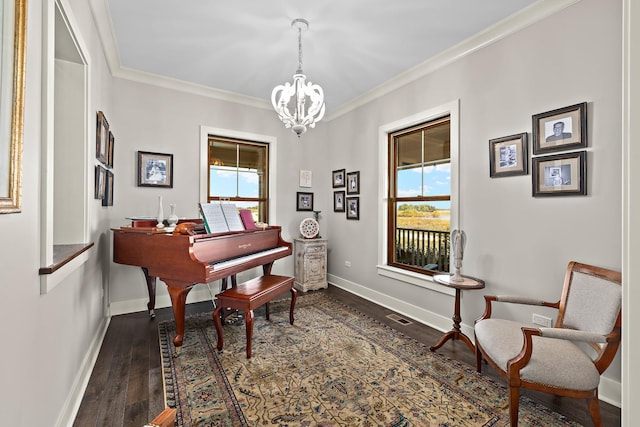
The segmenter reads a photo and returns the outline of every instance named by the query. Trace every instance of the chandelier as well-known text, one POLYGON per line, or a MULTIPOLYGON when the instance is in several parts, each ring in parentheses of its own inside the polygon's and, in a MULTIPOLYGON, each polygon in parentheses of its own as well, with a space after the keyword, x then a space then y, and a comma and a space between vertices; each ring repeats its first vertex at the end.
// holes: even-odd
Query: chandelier
POLYGON ((284 124, 286 128, 290 128, 299 138, 301 134, 306 133, 307 127, 314 128, 317 122, 321 120, 324 115, 325 109, 323 90, 320 86, 306 81, 306 76, 302 70, 302 31, 308 29, 309 24, 307 20, 299 18, 293 20, 291 24, 292 28, 298 30, 298 67, 296 72, 293 76, 293 83, 286 82, 284 85, 278 85, 273 89, 271 98, 272 104, 280 119, 284 124), (310 104, 306 110, 307 103, 310 104))

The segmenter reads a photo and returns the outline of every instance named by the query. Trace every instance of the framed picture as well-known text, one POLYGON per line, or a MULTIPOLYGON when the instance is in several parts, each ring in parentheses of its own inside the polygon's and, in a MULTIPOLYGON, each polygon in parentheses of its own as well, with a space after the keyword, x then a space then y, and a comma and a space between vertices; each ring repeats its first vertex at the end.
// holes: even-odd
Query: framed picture
POLYGON ((527 132, 490 140, 489 142, 490 158, 490 177, 500 177, 518 175, 526 175, 528 172, 528 150, 527 143, 528 135, 527 132))
POLYGON ((312 171, 306 170, 300 170, 299 173, 299 186, 302 187, 308 187, 308 188, 312 187, 312 171))
POLYGON ((138 151, 138 163, 137 186, 160 187, 173 188, 173 155, 160 153, 138 151))
POLYGON ((297 192, 297 206, 296 211, 313 211, 313 193, 303 192, 297 192))
POLYGON ((106 173, 106 169, 99 165, 95 165, 95 182, 94 199, 103 199, 105 193, 106 173))
POLYGON ((346 218, 348 219, 355 220, 359 220, 359 197, 347 197, 346 200, 346 204, 347 208, 346 213, 346 218))
POLYGON ((113 200, 114 176, 112 172, 106 169, 105 187, 104 194, 102 201, 102 206, 113 206, 113 200))
POLYGON ((108 161, 109 128, 109 124, 107 120, 102 111, 98 111, 97 114, 96 142, 96 158, 102 163, 106 165, 108 161))
POLYGON ((340 188, 345 186, 345 169, 342 169, 338 170, 334 170, 332 173, 332 182, 333 188, 340 188))
POLYGON ((360 190, 360 186, 359 182, 360 172, 358 171, 356 172, 351 172, 347 173, 347 189, 346 193, 349 194, 359 194, 360 190))
POLYGON ((580 151, 571 153, 537 157, 532 158, 532 193, 533 197, 574 195, 587 195, 586 174, 586 151, 580 151))
POLYGON ((114 137, 113 133, 109 130, 108 146, 107 153, 107 160, 106 165, 109 169, 113 167, 114 145, 114 137))
POLYGON ((334 194, 334 212, 345 212, 345 191, 335 191, 334 194))
POLYGON ((587 102, 574 105, 539 114, 532 116, 533 155, 537 155, 555 151, 559 151, 578 148, 587 146, 587 102))

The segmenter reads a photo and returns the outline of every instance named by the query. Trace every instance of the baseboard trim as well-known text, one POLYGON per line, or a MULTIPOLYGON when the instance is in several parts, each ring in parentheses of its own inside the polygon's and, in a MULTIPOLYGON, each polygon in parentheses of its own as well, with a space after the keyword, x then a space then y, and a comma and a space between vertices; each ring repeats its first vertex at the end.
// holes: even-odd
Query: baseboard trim
MULTIPOLYGON (((447 317, 431 312, 388 295, 368 288, 357 283, 330 274, 328 277, 328 282, 335 286, 381 306, 389 309, 409 318, 443 332, 448 331, 451 326, 451 319, 447 317)), ((599 398, 603 401, 621 409, 621 383, 601 375, 601 382, 598 390, 599 398)), ((462 332, 473 339, 474 333, 473 326, 462 324, 461 327, 462 332)))
POLYGON ((70 392, 66 400, 55 427, 72 427, 78 412, 101 348, 101 346, 109 326, 111 318, 105 317, 94 338, 83 360, 79 371, 74 381, 70 392))
MULTIPOLYGON (((109 309, 112 316, 137 312, 143 311, 147 311, 148 297, 144 298, 124 301, 112 302, 109 309)), ((186 304, 195 302, 208 301, 212 301, 212 296, 206 285, 196 285, 189 293, 187 296, 186 304)), ((167 292, 156 296, 156 300, 155 309, 171 307, 171 300, 167 292)), ((210 290, 215 293, 218 292, 217 287, 210 290)))
MULTIPOLYGON (((376 304, 394 311, 404 316, 443 332, 448 331, 451 327, 451 318, 437 314, 383 293, 375 291, 354 282, 339 277, 334 275, 328 275, 328 282, 335 286, 350 292, 358 296, 376 304)), ((462 332, 473 338, 473 327, 463 324, 461 326, 462 332)))

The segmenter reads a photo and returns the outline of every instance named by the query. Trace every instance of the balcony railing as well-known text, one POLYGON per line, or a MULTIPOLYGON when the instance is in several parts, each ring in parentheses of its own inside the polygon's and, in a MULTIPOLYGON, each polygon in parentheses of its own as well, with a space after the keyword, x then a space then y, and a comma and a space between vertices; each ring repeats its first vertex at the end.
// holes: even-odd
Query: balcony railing
POLYGON ((443 272, 449 272, 450 240, 450 233, 442 231, 400 228, 396 228, 396 261, 400 263, 443 272))

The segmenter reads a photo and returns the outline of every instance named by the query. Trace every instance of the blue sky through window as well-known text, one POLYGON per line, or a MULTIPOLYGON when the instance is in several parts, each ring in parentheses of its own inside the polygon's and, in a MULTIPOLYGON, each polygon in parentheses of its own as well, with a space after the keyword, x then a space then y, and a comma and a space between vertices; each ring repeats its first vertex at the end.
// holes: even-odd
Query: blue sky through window
MULTIPOLYGON (((450 163, 435 165, 428 165, 423 168, 420 167, 398 170, 397 177, 397 197, 432 196, 449 195, 451 190, 451 186, 450 163)), ((434 201, 428 203, 439 209, 450 209, 450 201, 434 201)))
POLYGON ((259 177, 256 169, 239 168, 220 166, 210 167, 210 196, 231 197, 259 197, 259 177))

